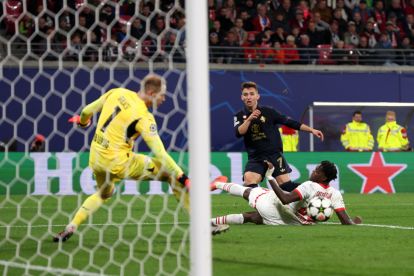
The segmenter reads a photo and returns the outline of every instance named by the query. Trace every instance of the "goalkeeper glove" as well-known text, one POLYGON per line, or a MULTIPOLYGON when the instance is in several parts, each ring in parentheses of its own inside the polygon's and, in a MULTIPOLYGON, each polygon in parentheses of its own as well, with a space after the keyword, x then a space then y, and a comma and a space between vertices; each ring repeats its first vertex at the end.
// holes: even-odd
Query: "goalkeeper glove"
POLYGON ((80 120, 80 116, 78 115, 76 115, 74 116, 70 118, 69 118, 68 122, 71 123, 76 123, 79 127, 84 128, 86 128, 90 126, 91 122, 91 120, 89 119, 86 124, 82 124, 80 120))
POLYGON ((182 184, 188 191, 190 188, 191 183, 189 178, 184 173, 179 177, 177 178, 178 182, 182 184))

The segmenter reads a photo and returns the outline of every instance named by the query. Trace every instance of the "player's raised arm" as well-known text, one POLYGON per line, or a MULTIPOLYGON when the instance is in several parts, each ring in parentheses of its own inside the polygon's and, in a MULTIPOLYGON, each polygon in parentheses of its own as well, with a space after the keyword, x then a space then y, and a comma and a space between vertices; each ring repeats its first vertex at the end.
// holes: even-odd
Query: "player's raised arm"
POLYGON ((275 180, 272 175, 274 168, 273 164, 265 160, 264 162, 268 165, 268 169, 266 173, 266 178, 268 179, 271 186, 273 190, 276 194, 283 204, 288 204, 292 202, 298 201, 300 200, 300 196, 295 192, 287 192, 282 190, 275 180))
POLYGON ((305 124, 301 124, 300 129, 302 131, 310 132, 311 133, 315 136, 319 138, 323 141, 324 140, 324 136, 322 132, 321 131, 310 127, 305 124))
POLYGON ((358 216, 353 219, 351 219, 345 210, 343 210, 336 212, 336 213, 342 225, 346 225, 361 224, 362 222, 362 221, 361 217, 358 216))
POLYGON ((91 122, 91 120, 90 120, 94 113, 101 111, 102 108, 108 96, 111 92, 112 91, 109 91, 94 101, 83 108, 80 115, 76 115, 70 118, 68 121, 72 123, 77 123, 79 126, 84 128, 89 126, 91 122))

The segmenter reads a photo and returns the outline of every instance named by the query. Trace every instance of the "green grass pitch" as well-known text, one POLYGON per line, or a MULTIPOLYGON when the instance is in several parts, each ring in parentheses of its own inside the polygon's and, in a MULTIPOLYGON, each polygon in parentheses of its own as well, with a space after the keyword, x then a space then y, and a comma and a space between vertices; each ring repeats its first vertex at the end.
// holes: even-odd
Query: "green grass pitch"
MULTIPOLYGON (((0 275, 77 275, 81 273, 113 275, 187 275, 189 266, 188 217, 182 209, 175 212, 177 205, 173 197, 152 196, 148 197, 117 196, 96 213, 90 221, 80 228, 80 233, 62 245, 51 243, 51 234, 61 230, 83 198, 75 196, 27 197, 14 196, 10 198, 0 197, 0 275)), ((213 237, 213 275, 414 275, 414 194, 398 194, 392 195, 376 194, 370 195, 344 194, 345 202, 351 216, 359 215, 363 217, 365 226, 340 226, 334 216, 327 225, 307 226, 280 226, 232 225, 229 232, 213 237)), ((224 194, 212 196, 213 215, 221 215, 251 210, 243 199, 224 194)))

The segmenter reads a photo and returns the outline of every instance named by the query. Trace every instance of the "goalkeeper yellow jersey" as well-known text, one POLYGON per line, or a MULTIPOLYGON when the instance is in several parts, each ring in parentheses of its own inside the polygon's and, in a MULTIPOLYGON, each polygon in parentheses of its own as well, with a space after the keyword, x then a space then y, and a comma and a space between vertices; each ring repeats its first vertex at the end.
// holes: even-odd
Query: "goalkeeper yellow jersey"
POLYGON ((132 150, 135 139, 140 135, 154 154, 155 158, 163 165, 165 170, 170 174, 178 176, 183 173, 181 169, 169 155, 166 151, 164 146, 158 134, 156 122, 153 115, 148 109, 144 101, 140 98, 136 92, 123 88, 117 88, 109 91, 83 109, 81 115, 81 120, 86 121, 96 112, 101 112, 91 146, 90 153, 90 164, 92 168, 100 167, 114 174, 118 174, 125 171, 129 160, 132 154, 132 150))

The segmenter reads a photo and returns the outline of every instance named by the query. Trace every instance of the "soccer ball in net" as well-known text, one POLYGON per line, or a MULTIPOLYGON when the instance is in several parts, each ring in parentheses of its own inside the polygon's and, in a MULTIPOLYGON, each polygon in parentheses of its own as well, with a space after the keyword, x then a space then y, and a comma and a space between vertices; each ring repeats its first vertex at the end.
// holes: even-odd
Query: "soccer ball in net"
POLYGON ((325 197, 316 197, 312 199, 311 199, 308 205, 307 210, 308 215, 315 221, 326 221, 330 218, 333 213, 333 209, 331 200, 325 197))

